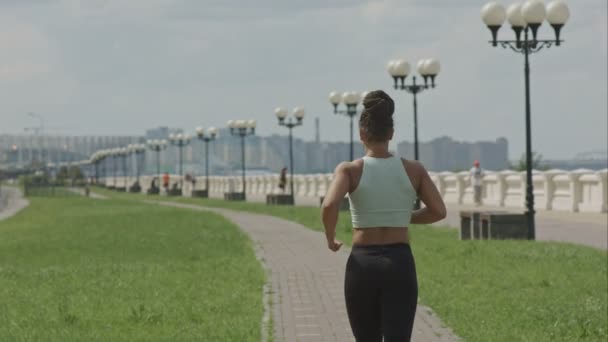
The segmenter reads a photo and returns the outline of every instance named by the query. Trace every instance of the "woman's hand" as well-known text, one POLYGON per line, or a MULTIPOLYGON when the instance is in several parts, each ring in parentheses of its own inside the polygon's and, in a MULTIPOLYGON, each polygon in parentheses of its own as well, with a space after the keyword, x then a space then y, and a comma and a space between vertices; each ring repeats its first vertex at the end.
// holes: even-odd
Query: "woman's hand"
POLYGON ((342 247, 343 243, 337 240, 333 239, 328 239, 328 247, 331 251, 336 252, 342 247))

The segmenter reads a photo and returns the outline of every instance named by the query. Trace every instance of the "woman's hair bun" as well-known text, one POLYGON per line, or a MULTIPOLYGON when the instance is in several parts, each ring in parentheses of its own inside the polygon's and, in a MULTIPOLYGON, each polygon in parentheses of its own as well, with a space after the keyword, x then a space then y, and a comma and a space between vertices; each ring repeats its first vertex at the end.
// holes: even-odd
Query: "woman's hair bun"
POLYGON ((367 139, 370 141, 384 141, 388 139, 394 125, 393 120, 394 106, 394 102, 387 93, 381 90, 376 90, 368 93, 363 100, 363 104, 364 108, 360 117, 359 122, 360 128, 364 130, 367 134, 367 139))
POLYGON ((381 115, 392 116, 394 112, 394 102, 387 93, 381 90, 376 90, 368 93, 363 100, 364 111, 368 112, 369 114, 374 116, 381 115))

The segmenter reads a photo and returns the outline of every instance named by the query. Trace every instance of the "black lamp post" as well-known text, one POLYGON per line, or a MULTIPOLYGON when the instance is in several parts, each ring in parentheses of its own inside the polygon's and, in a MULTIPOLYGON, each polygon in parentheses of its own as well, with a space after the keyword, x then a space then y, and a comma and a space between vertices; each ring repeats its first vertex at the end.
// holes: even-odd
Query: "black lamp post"
POLYGON ((559 0, 550 2, 546 7, 542 1, 536 0, 529 0, 522 4, 516 3, 509 6, 507 10, 502 6, 494 2, 486 4, 481 11, 482 19, 492 33, 492 39, 490 43, 495 47, 500 45, 524 56, 525 106, 526 162, 526 204, 528 220, 528 239, 535 240, 535 216, 532 169, 533 163, 531 128, 530 81, 529 55, 538 52, 545 47, 558 46, 564 41, 560 39, 560 30, 569 18, 569 10, 566 4, 559 0), (555 39, 549 40, 542 40, 537 38, 538 29, 545 19, 552 25, 555 35, 555 39), (515 40, 497 40, 497 32, 507 18, 515 34, 515 40), (523 31, 523 41, 520 35, 523 31))
POLYGON ((161 140, 156 139, 152 140, 148 140, 147 142, 148 148, 156 153, 156 172, 158 176, 159 188, 160 189, 161 174, 160 167, 160 152, 167 148, 167 141, 165 140, 161 140))
POLYGON ((99 183, 100 165, 103 159, 101 152, 102 151, 95 151, 91 157, 91 162, 93 166, 94 178, 96 186, 99 183))
POLYGON ((206 135, 204 127, 197 127, 196 132, 198 139, 204 142, 205 148, 205 189, 206 195, 203 197, 209 197, 209 142, 215 140, 218 134, 218 130, 214 127, 210 127, 206 135))
POLYGON ((55 169, 56 167, 55 163, 49 162, 51 163, 47 163, 47 166, 46 164, 48 171, 48 177, 52 180, 54 180, 55 169))
POLYGON ((357 106, 361 100, 364 96, 360 95, 359 93, 353 92, 346 92, 342 94, 334 91, 329 94, 329 99, 334 108, 334 114, 342 114, 348 116, 350 119, 350 161, 354 160, 354 118, 357 114, 357 106), (346 110, 339 110, 338 107, 340 103, 344 103, 346 107, 346 110))
POLYGON ((394 89, 403 90, 413 95, 414 130, 414 156, 415 160, 419 160, 418 122, 417 109, 417 94, 422 92, 427 89, 435 87, 435 78, 440 70, 440 65, 438 61, 434 59, 430 59, 420 60, 417 64, 417 70, 424 80, 424 84, 416 84, 416 76, 412 76, 412 84, 406 84, 405 81, 410 72, 410 66, 408 62, 402 59, 400 60, 393 60, 388 63, 388 71, 390 75, 394 80, 394 89))
POLYGON ((249 135, 255 135, 256 121, 254 120, 229 120, 228 125, 230 129, 230 134, 241 138, 242 165, 242 200, 246 200, 246 168, 245 161, 246 163, 245 152, 245 138, 249 135))
POLYGON ((117 164, 117 158, 119 158, 120 152, 120 148, 115 148, 111 150, 112 162, 113 182, 113 188, 115 189, 117 188, 116 183, 116 179, 117 175, 116 172, 117 164))
POLYGON ((104 180, 104 187, 107 187, 108 180, 107 180, 109 172, 108 171, 108 167, 109 157, 111 157, 111 150, 107 149, 101 151, 103 165, 102 166, 102 172, 104 180))
POLYGON ((191 137, 187 134, 183 134, 179 133, 180 134, 172 134, 168 137, 171 144, 178 147, 179 151, 179 166, 180 186, 180 190, 184 189, 183 188, 183 148, 188 145, 189 145, 191 141, 191 137))
MULTIPOLYGON (((397 89, 403 90, 413 95, 414 133, 414 159, 419 160, 418 120, 417 109, 417 95, 425 90, 435 87, 435 78, 438 74, 440 70, 440 65, 438 61, 434 59, 427 59, 419 60, 417 64, 417 71, 423 77, 424 84, 416 84, 416 76, 412 76, 412 84, 406 84, 405 81, 410 72, 410 64, 405 60, 401 59, 399 60, 393 60, 388 63, 388 71, 394 82, 394 88, 397 89)), ((415 203, 415 209, 420 209, 420 201, 418 198, 415 203)))
POLYGON ((122 191, 126 191, 127 189, 127 158, 129 155, 129 150, 125 147, 123 147, 118 150, 120 150, 119 154, 122 160, 122 173, 123 183, 124 187, 119 188, 121 192, 122 191))
MULTIPOLYGON (((294 204, 294 186, 293 177, 294 173, 293 150, 293 137, 292 132, 293 128, 302 125, 305 112, 304 108, 300 107, 296 107, 293 111, 293 115, 296 119, 295 123, 290 117, 287 121, 285 120, 288 115, 288 110, 283 108, 275 108, 275 114, 277 117, 279 126, 283 126, 289 128, 289 147, 290 169, 290 194, 292 199, 290 204, 294 204)), ((351 159, 352 157, 352 144, 351 146, 351 159)))
POLYGON ((145 150, 145 145, 141 144, 132 144, 128 146, 128 148, 130 154, 134 155, 135 159, 135 169, 136 179, 135 184, 133 184, 129 190, 132 192, 141 192, 141 187, 139 182, 140 178, 140 165, 141 165, 145 150))

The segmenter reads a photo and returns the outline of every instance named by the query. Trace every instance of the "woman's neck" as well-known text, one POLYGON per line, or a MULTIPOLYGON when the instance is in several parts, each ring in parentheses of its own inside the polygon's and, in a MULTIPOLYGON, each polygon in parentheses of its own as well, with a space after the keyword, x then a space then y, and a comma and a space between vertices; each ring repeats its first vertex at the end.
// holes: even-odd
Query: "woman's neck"
POLYGON ((366 145, 366 154, 368 157, 379 158, 387 158, 392 156, 388 149, 388 143, 384 143, 380 144, 374 144, 366 145))

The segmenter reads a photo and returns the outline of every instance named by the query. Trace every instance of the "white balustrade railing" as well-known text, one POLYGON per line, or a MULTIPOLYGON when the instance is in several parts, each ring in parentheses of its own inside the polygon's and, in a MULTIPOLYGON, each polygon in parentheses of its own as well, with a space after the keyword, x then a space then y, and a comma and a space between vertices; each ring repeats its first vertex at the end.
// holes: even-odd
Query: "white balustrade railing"
MULTIPOLYGON (((599 213, 608 211, 608 169, 597 171, 581 169, 573 171, 552 170, 546 171, 534 171, 533 175, 535 202, 535 209, 575 212, 594 212, 599 213)), ((523 210, 525 206, 526 180, 525 173, 507 170, 498 172, 486 171, 483 179, 483 189, 482 200, 484 204, 492 206, 519 209, 523 210)), ((438 173, 430 173, 431 178, 446 202, 456 204, 473 204, 473 191, 468 172, 453 173, 448 171, 438 173)), ((317 197, 324 196, 332 179, 333 174, 311 174, 309 175, 294 175, 294 185, 295 195, 299 197, 317 197)), ((251 176, 246 177, 248 193, 261 196, 279 192, 279 174, 251 176)), ((209 176, 209 194, 221 195, 226 192, 242 191, 242 177, 209 176)), ((99 182, 108 186, 129 187, 135 182, 135 177, 110 177, 100 178, 99 182)), ((190 196, 192 189, 205 189, 205 177, 198 177, 194 186, 185 180, 183 184, 183 196, 190 196)), ((145 192, 151 187, 152 179, 157 176, 140 176, 141 192, 145 192)), ((170 175, 170 188, 176 183, 179 185, 180 178, 176 175, 170 175)), ((156 185, 161 187, 163 193, 162 179, 157 179, 156 185)), ((289 191, 289 178, 286 191, 289 191)))

